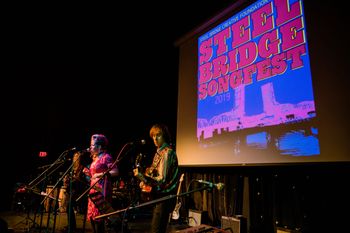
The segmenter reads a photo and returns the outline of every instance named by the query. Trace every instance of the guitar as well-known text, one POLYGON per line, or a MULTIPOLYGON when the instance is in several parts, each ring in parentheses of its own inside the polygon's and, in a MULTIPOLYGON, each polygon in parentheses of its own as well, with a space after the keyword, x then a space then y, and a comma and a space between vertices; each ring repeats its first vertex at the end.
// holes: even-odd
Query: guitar
POLYGON ((177 202, 175 207, 172 213, 172 219, 175 220, 179 219, 179 210, 181 206, 181 201, 180 203, 179 198, 178 196, 180 192, 181 188, 182 180, 183 182, 184 172, 181 176, 179 182, 180 180, 177 192, 177 202))
MULTIPOLYGON (((141 188, 141 192, 147 194, 145 199, 148 200, 151 198, 149 197, 152 190, 152 186, 146 185, 144 181, 141 180, 140 184, 139 182, 139 187, 141 188)), ((140 152, 139 156, 138 154, 135 161, 135 168, 138 169, 138 172, 142 172, 140 168, 141 168, 141 161, 143 156, 140 152)), ((149 168, 146 168, 146 172, 147 170, 149 168)))

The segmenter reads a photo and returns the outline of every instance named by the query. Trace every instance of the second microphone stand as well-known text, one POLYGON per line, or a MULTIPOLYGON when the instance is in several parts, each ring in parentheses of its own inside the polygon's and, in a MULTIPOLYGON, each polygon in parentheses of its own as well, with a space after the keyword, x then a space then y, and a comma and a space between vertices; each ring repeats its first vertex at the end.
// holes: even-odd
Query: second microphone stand
POLYGON ((212 190, 213 187, 209 185, 203 185, 202 187, 189 191, 184 192, 179 194, 173 194, 157 199, 142 203, 136 206, 130 206, 126 208, 122 209, 112 212, 105 214, 100 215, 95 217, 95 219, 105 218, 119 213, 128 211, 129 210, 140 208, 146 206, 151 205, 168 200, 169 199, 177 198, 192 193, 208 189, 208 190, 212 190))
MULTIPOLYGON (((25 189, 28 190, 33 193, 39 194, 43 196, 44 196, 43 200, 40 204, 39 207, 41 214, 39 230, 41 231, 43 216, 43 212, 44 210, 43 205, 44 201, 48 198, 53 198, 50 196, 51 192, 48 194, 43 191, 41 188, 41 192, 36 191, 36 187, 41 183, 44 181, 46 181, 48 177, 61 167, 64 163, 64 158, 67 154, 67 153, 71 151, 76 148, 72 148, 74 149, 69 149, 62 152, 59 156, 52 164, 43 166, 39 168, 46 168, 42 173, 29 183, 25 189)), ((36 210, 34 215, 34 219, 33 221, 35 224, 35 221, 37 210, 36 210)))
POLYGON ((126 143, 122 148, 118 155, 116 159, 110 167, 104 172, 102 176, 97 179, 94 183, 90 185, 90 187, 83 192, 76 200, 77 203, 82 197, 83 197, 92 189, 94 188, 97 183, 109 173, 109 171, 111 171, 120 161, 119 157, 120 157, 126 146, 131 145, 130 143, 126 143))

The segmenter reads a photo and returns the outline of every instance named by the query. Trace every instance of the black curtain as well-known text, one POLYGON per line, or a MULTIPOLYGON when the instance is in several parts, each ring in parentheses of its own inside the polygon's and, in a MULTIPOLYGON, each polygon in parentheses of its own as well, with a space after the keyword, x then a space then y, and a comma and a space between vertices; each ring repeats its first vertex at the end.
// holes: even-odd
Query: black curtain
POLYGON ((285 166, 239 167, 224 167, 220 168, 200 167, 181 167, 182 171, 185 175, 181 189, 181 193, 190 192, 190 194, 181 196, 182 206, 180 210, 180 216, 186 221, 189 209, 207 212, 208 218, 206 223, 220 228, 222 216, 234 217, 243 215, 247 220, 248 228, 250 233, 275 233, 279 227, 288 231, 308 233, 321 232, 348 231, 347 222, 350 218, 350 191, 348 187, 350 175, 350 166, 347 162, 340 164, 328 164, 285 166), (225 187, 221 190, 214 188, 191 192, 201 188, 204 184, 197 182, 203 180, 216 183, 224 183, 225 187), (247 203, 243 200, 247 198, 249 211, 243 212, 247 203), (243 187, 246 183, 250 187, 243 187), (244 192, 245 188, 250 192, 244 192), (248 178, 248 182, 243 181, 248 178))

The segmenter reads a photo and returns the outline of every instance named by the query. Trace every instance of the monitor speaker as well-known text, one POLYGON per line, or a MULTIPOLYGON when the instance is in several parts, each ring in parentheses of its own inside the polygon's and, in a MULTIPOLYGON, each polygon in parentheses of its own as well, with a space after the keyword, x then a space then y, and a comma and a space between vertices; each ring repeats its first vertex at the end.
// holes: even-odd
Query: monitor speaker
POLYGON ((222 216, 221 221, 221 228, 226 231, 228 232, 235 233, 247 233, 247 219, 242 216, 229 217, 227 216, 222 216))
POLYGON ((187 228, 185 229, 173 231, 170 232, 174 233, 230 233, 229 231, 225 231, 221 229, 204 224, 200 224, 202 225, 187 228))
POLYGON ((199 225, 207 223, 207 215, 208 217, 207 211, 201 211, 189 209, 188 221, 188 225, 191 226, 199 226, 199 225))

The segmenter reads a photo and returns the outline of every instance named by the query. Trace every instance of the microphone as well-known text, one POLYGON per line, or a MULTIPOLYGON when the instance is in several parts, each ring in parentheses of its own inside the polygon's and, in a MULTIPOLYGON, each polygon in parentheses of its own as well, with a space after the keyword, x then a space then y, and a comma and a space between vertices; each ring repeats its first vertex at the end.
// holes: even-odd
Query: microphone
POLYGON ((146 140, 142 139, 140 140, 139 140, 132 142, 128 143, 131 145, 145 145, 146 144, 146 140))
POLYGON ((75 147, 72 148, 67 150, 67 152, 72 151, 73 151, 77 152, 82 153, 90 152, 90 148, 86 148, 86 149, 79 150, 75 147))
POLYGON ((90 148, 88 148, 78 151, 81 153, 85 153, 90 152, 90 148))
POLYGON ((196 180, 197 182, 208 185, 211 189, 212 188, 214 187, 218 189, 219 191, 223 189, 225 185, 223 185, 225 184, 220 182, 218 183, 213 183, 208 181, 200 180, 196 180))
POLYGON ((78 149, 75 147, 72 148, 68 149, 64 152, 74 151, 78 149))

